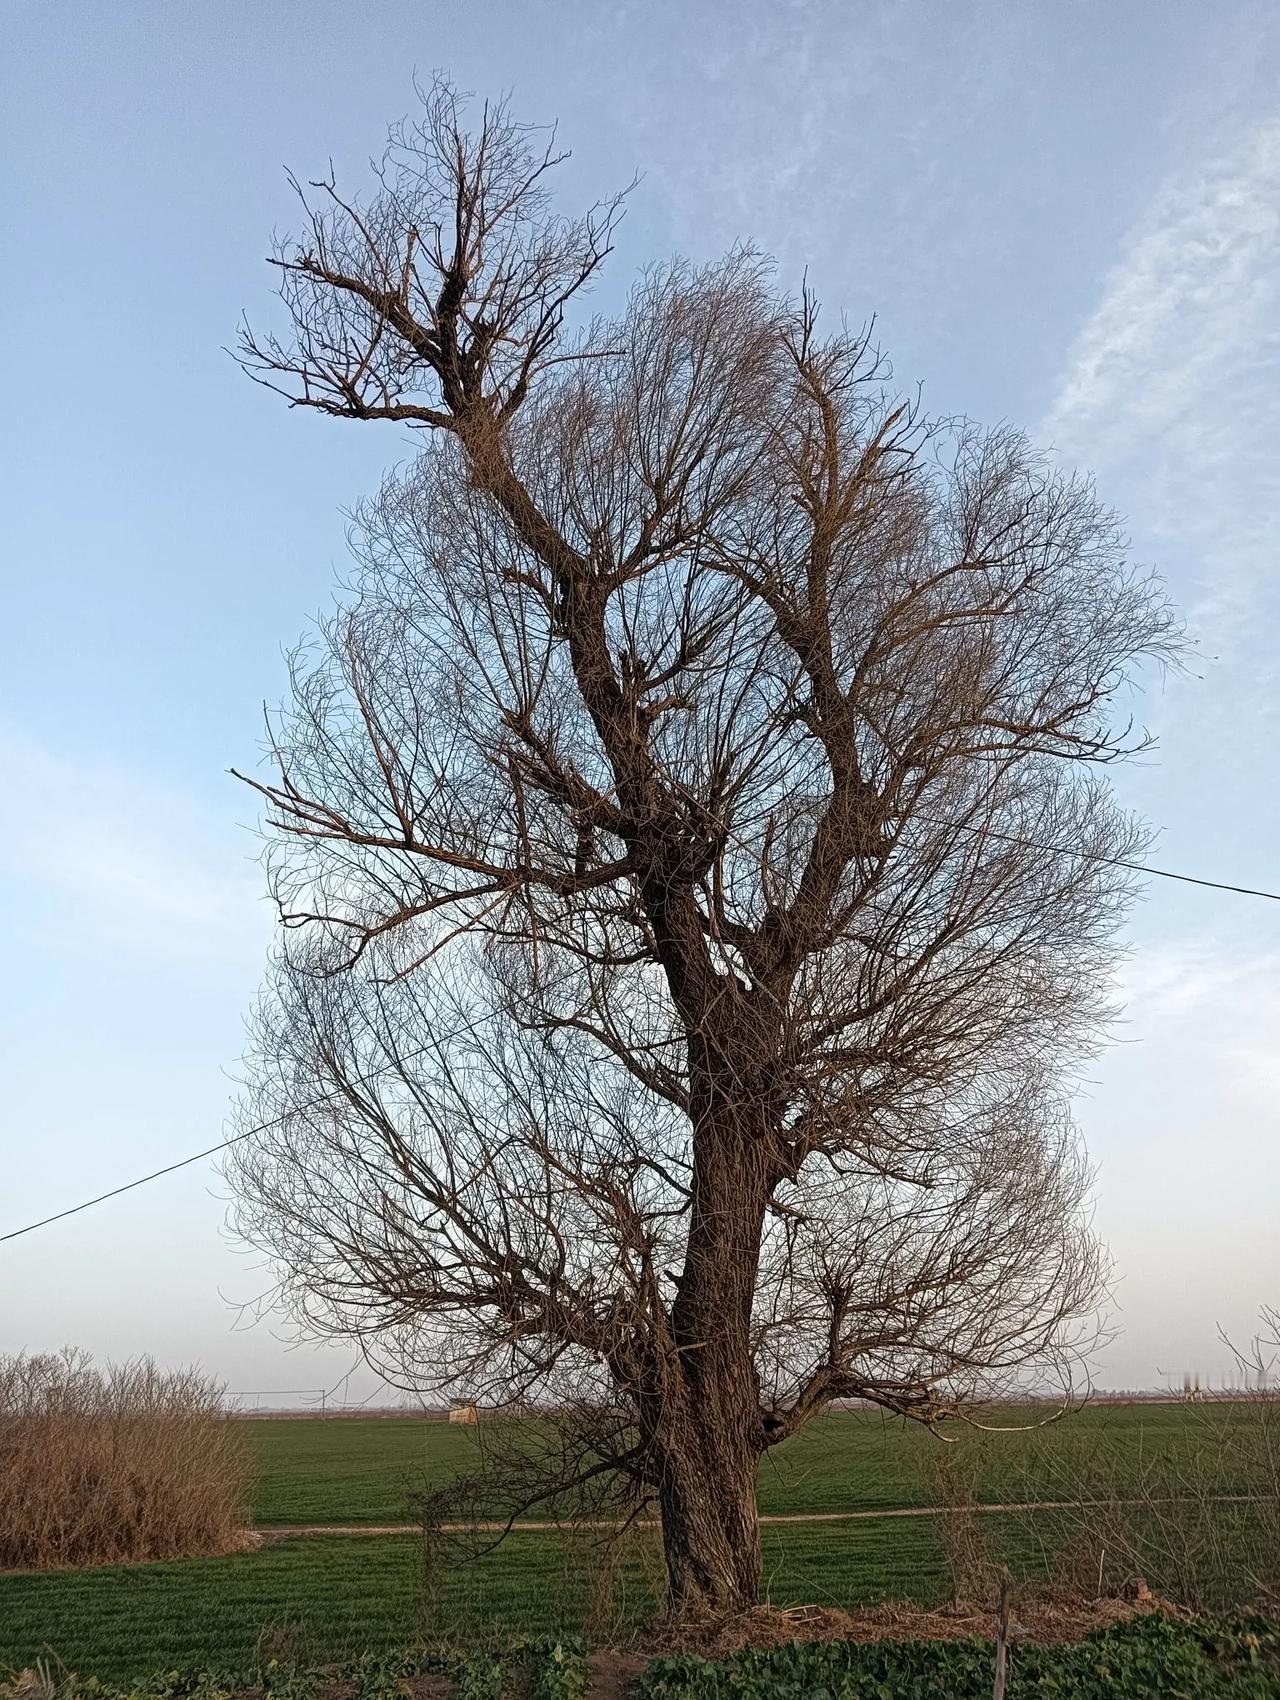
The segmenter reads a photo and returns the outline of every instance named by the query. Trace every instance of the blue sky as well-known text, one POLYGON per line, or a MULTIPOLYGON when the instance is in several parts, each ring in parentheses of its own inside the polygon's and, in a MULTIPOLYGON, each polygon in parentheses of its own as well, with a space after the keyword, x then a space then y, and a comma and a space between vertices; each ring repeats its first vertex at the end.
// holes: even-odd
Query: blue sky
MULTIPOLYGON (((1120 788, 1161 830, 1160 865, 1280 890, 1280 569, 1280 8, 1209 0, 1071 4, 523 0, 93 4, 0 0, 5 346, 3 660, 0 669, 0 923, 7 971, 0 986, 0 1233, 220 1138, 269 928, 247 794, 225 772, 256 757, 262 706, 283 689, 282 649, 331 598, 346 557, 344 512, 412 447, 406 435, 292 413, 243 378, 225 353, 242 310, 270 319, 269 235, 294 217, 283 167, 355 181, 433 67, 483 94, 511 90, 520 115, 558 119, 573 156, 559 187, 571 207, 642 174, 596 306, 608 310, 644 261, 680 250, 702 259, 747 236, 775 255, 786 283, 808 276, 829 312, 877 319, 898 375, 936 410, 1020 423, 1096 476, 1129 523, 1135 558, 1164 572, 1200 645, 1192 671, 1133 704, 1161 746, 1120 788)), ((1098 1168, 1097 1219, 1116 1256, 1119 1336, 1099 1365, 1102 1384, 1128 1387, 1226 1364, 1216 1328, 1246 1336, 1258 1304, 1280 1298, 1280 906, 1153 881, 1131 925, 1119 1043, 1091 1069, 1078 1114, 1098 1168)), ((220 1184, 210 1162, 0 1249, 0 1350, 75 1342, 100 1353, 201 1361, 236 1389, 320 1387, 348 1369, 348 1354, 295 1345, 242 1311, 266 1277, 225 1235, 220 1184)))

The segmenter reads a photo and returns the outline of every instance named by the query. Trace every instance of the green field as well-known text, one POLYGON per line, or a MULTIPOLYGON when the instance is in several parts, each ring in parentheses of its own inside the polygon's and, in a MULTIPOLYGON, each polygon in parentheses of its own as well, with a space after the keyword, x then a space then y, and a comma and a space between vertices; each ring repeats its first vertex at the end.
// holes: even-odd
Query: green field
MULTIPOLYGON (((455 1640, 489 1632, 562 1632, 591 1625, 597 1548, 586 1538, 514 1534, 487 1560, 442 1568, 430 1595, 425 1588, 418 1540, 407 1536, 301 1538, 218 1559, 0 1577, 0 1669, 30 1667, 38 1656, 52 1654, 73 1670, 123 1682, 161 1668, 241 1670, 262 1654, 318 1662, 404 1646, 422 1638, 455 1640)), ((929 1520, 770 1528, 765 1537, 766 1588, 773 1603, 857 1604, 888 1598, 934 1599, 943 1587, 943 1570, 929 1520)), ((656 1552, 634 1555, 625 1566, 613 1610, 598 1622, 612 1638, 651 1612, 656 1552)))
MULTIPOLYGON (((481 1455, 476 1430, 434 1422, 395 1419, 322 1421, 305 1419, 244 1420, 244 1428, 260 1459, 262 1472, 253 1498, 254 1521, 261 1526, 340 1523, 385 1524, 414 1518, 421 1494, 477 1467, 481 1455)), ((846 1413, 820 1419, 763 1462, 759 1498, 762 1512, 795 1514, 918 1505, 929 1502, 919 1463, 922 1450, 935 1444, 925 1432, 869 1414, 846 1413)))
MULTIPOLYGON (((421 1494, 475 1468, 480 1457, 477 1430, 414 1419, 244 1419, 244 1429, 262 1464, 253 1504, 254 1521, 261 1526, 344 1523, 374 1525, 413 1520, 421 1494)), ((758 1500, 763 1514, 819 1514, 930 1505, 935 1499, 932 1475, 942 1443, 917 1425, 869 1412, 840 1412, 821 1417, 762 1461, 758 1500)), ((1138 1459, 1186 1442, 1189 1418, 1184 1406, 1151 1404, 1089 1407, 1044 1430, 978 1436, 959 1431, 958 1448, 981 1451, 977 1497, 990 1503, 1056 1497, 1058 1461, 1074 1450, 1107 1447, 1138 1459)), ((1226 1406, 1205 1421, 1233 1421, 1226 1406)))
MULTIPOLYGON (((0 1576, 0 1668, 21 1668, 50 1653, 75 1670, 118 1682, 164 1668, 240 1668, 272 1654, 309 1663, 398 1647, 419 1639, 479 1636, 494 1628, 537 1633, 582 1628, 613 1639, 649 1614, 659 1579, 654 1535, 637 1533, 609 1585, 597 1535, 548 1532, 515 1534, 488 1556, 463 1564, 450 1549, 427 1585, 418 1536, 296 1537, 228 1557, 133 1567, 0 1576)), ((928 1433, 862 1413, 836 1413, 814 1423, 763 1467, 758 1501, 765 1516, 871 1511, 863 1520, 772 1525, 765 1529, 765 1592, 773 1604, 821 1603, 849 1608, 892 1597, 932 1603, 946 1592, 947 1573, 934 1519, 875 1516, 886 1509, 939 1503, 938 1460, 960 1458, 979 1499, 992 1503, 1056 1497, 1069 1464, 1103 1446, 1138 1470, 1163 1452, 1196 1446, 1232 1414, 1215 1413, 1207 1428, 1178 1406, 1095 1407, 1038 1436, 971 1437, 947 1453, 928 1433)), ((476 1431, 414 1420, 245 1420, 243 1433, 262 1461, 252 1510, 258 1526, 397 1523, 412 1519, 416 1495, 475 1465, 476 1431)), ((980 1519, 985 1533, 1005 1554, 1033 1552, 1052 1513, 990 1513, 980 1519)))

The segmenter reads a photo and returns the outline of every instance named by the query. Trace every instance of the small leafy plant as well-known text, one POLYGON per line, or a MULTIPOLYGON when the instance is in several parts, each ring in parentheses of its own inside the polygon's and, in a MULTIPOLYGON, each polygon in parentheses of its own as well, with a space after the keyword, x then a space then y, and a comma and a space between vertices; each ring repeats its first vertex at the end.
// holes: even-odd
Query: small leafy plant
MULTIPOLYGON (((1176 1621, 1151 1614, 1088 1636, 1076 1643, 1057 1647, 1025 1646, 1015 1654, 1007 1700, 1273 1700, 1280 1695, 1280 1624, 1257 1619, 1234 1624, 1176 1621)), ((635 1700, 988 1700, 992 1692, 993 1649, 980 1639, 947 1642, 797 1643, 762 1651, 749 1650, 719 1661, 685 1655, 653 1661, 635 1684, 635 1700)))

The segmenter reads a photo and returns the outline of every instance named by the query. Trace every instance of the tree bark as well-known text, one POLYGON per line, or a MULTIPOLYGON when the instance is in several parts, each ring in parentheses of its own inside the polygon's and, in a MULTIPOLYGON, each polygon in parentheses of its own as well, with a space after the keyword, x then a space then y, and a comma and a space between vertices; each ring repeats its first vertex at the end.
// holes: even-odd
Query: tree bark
POLYGON ((662 1415, 659 1494, 671 1614, 677 1618, 723 1617, 755 1605, 762 1570, 755 1484, 762 1441, 758 1378, 752 1353, 751 1322, 763 1221, 770 1189, 770 1131, 758 1101, 715 1094, 695 1121, 695 1162, 689 1238, 671 1323, 679 1361, 678 1394, 662 1415))
POLYGON ((756 1603, 761 1575, 760 1533, 755 1494, 759 1452, 754 1446, 737 1445, 719 1420, 704 1421, 700 1412, 688 1411, 681 1425, 681 1444, 666 1466, 659 1490, 663 1545, 668 1582, 668 1611, 675 1621, 723 1619, 748 1609, 756 1603))

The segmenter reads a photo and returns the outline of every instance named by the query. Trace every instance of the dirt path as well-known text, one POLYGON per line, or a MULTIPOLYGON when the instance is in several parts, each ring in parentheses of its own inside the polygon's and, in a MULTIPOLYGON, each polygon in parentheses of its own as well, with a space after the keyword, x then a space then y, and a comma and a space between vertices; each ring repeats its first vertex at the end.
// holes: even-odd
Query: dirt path
MULTIPOLYGON (((377 1536, 421 1533, 421 1525, 405 1523, 380 1525, 336 1524, 316 1524, 264 1526, 252 1531, 264 1541, 313 1536, 337 1536, 354 1535, 377 1536)), ((590 1519, 579 1522, 560 1524, 551 1521, 518 1520, 509 1524, 498 1520, 472 1523, 445 1523, 438 1526, 439 1532, 448 1534, 500 1532, 547 1532, 560 1527, 579 1529, 603 1529, 615 1526, 606 1519, 590 1519)), ((866 1510, 805 1514, 764 1514, 759 1519, 761 1524, 821 1523, 887 1517, 914 1517, 935 1515, 935 1507, 902 1507, 883 1510, 866 1510)), ((631 1527, 658 1528, 658 1519, 639 1519, 631 1527)), ((983 1510, 1015 1509, 1007 1506, 982 1506, 983 1510)))
MULTIPOLYGON (((925 1506, 857 1509, 848 1511, 760 1515, 761 1526, 832 1523, 882 1519, 921 1518, 968 1510, 986 1514, 1071 1509, 1079 1504, 1073 1501, 986 1502, 970 1506, 925 1506)), ((262 1526, 251 1531, 263 1543, 293 1538, 316 1536, 383 1536, 421 1533, 421 1524, 406 1523, 378 1525, 321 1523, 317 1524, 262 1526)), ((438 1526, 439 1532, 449 1534, 473 1532, 546 1532, 562 1527, 573 1529, 605 1529, 615 1526, 605 1519, 591 1519, 576 1523, 557 1524, 549 1521, 518 1520, 508 1524, 499 1520, 473 1523, 446 1523, 438 1526)), ((658 1528, 658 1519, 646 1519, 635 1522, 631 1527, 658 1528)), ((1224 1503, 1244 1500, 1247 1496, 1227 1495, 1214 1497, 1224 1503)), ((1116 1505, 1131 1505, 1155 1501, 1119 1500, 1116 1505)))

